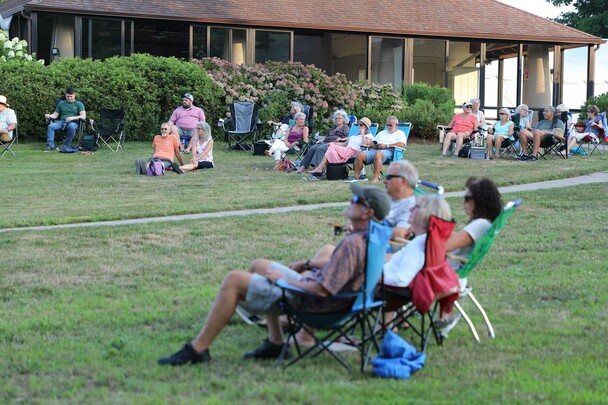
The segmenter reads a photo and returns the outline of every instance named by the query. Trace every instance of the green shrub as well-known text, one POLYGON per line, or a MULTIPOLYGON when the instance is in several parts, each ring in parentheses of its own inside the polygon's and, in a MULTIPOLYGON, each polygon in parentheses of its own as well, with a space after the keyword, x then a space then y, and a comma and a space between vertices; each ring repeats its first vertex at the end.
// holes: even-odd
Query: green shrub
POLYGON ((581 111, 584 112, 580 114, 578 118, 578 123, 583 123, 587 117, 585 113, 584 113, 589 105, 595 105, 599 108, 600 112, 608 112, 608 93, 604 93, 597 96, 591 96, 581 107, 581 111))
POLYGON ((222 91, 200 66, 173 58, 166 58, 140 54, 135 54, 128 57, 114 57, 104 61, 73 58, 60 60, 45 67, 33 62, 10 60, 0 64, 0 87, 17 113, 21 139, 39 141, 46 139, 46 125, 43 114, 54 111, 55 99, 63 97, 65 89, 71 85, 77 90, 77 98, 85 100, 88 117, 98 120, 100 108, 125 108, 127 140, 147 140, 158 131, 159 124, 169 119, 172 112, 181 102, 182 95, 187 92, 193 94, 196 104, 204 106, 208 121, 212 123, 224 114, 224 106, 220 99, 222 91))
POLYGON ((416 83, 411 85, 404 85, 402 88, 402 94, 406 107, 403 113, 397 116, 402 120, 412 122, 413 127, 411 135, 422 139, 434 139, 437 135, 436 125, 441 124, 446 124, 450 121, 454 114, 455 104, 452 93, 449 89, 439 86, 432 86, 425 83, 416 83))

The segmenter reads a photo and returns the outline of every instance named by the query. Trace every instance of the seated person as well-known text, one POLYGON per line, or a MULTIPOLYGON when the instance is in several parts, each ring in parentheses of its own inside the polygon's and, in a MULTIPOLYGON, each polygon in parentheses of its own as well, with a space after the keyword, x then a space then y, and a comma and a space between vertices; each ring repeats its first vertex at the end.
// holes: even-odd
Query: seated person
POLYGON ((283 138, 286 133, 287 135, 290 125, 290 121, 295 119, 295 114, 302 112, 302 105, 296 101, 292 101, 290 105, 290 114, 283 119, 282 121, 278 122, 268 121, 267 123, 272 126, 279 126, 274 135, 275 139, 283 138))
POLYGON ((409 238, 412 234, 409 224, 410 214, 412 209, 416 204, 416 200, 414 192, 418 182, 418 173, 415 167, 407 160, 403 160, 391 163, 384 179, 384 183, 387 193, 391 198, 391 210, 385 220, 393 227, 392 240, 409 238))
MULTIPOLYGON (((499 216, 502 210, 503 206, 500 193, 494 182, 488 178, 470 177, 467 181, 465 186, 464 205, 464 213, 468 216, 470 220, 466 226, 459 232, 453 234, 447 242, 446 250, 450 253, 461 257, 467 259, 472 251, 475 245, 488 230, 491 226, 493 221, 499 216)), ((462 263, 454 260, 448 260, 454 270, 458 270, 462 267, 462 263)))
POLYGON ((157 158, 161 160, 165 169, 170 167, 178 174, 184 173, 174 161, 176 156, 182 166, 184 163, 180 151, 180 140, 175 136, 170 135, 170 125, 167 121, 166 123, 161 124, 161 135, 155 135, 152 144, 154 150, 153 159, 157 158))
POLYGON ((348 114, 343 110, 337 110, 333 115, 334 128, 326 135, 322 141, 310 146, 306 154, 302 160, 298 173, 302 173, 311 165, 318 167, 325 155, 330 145, 340 144, 346 142, 350 131, 348 114))
POLYGON ((206 118, 203 109, 193 105, 193 96, 189 93, 185 93, 182 98, 182 105, 174 110, 169 120, 170 125, 176 126, 178 131, 178 139, 185 137, 191 138, 195 133, 196 122, 205 122, 206 118))
POLYGON ((0 95, 0 141, 4 143, 10 142, 13 138, 13 132, 16 128, 17 124, 17 118, 15 112, 11 109, 9 104, 7 103, 7 99, 4 95, 0 95))
POLYGON ((488 127, 487 123, 486 123, 484 111, 480 110, 480 98, 470 98, 470 102, 472 105, 472 113, 478 118, 479 126, 479 136, 476 140, 476 144, 477 143, 481 144, 481 141, 485 135, 485 131, 487 131, 488 127))
POLYGON ((532 123, 531 114, 529 114, 529 107, 525 104, 520 104, 516 109, 512 120, 514 124, 514 136, 516 139, 516 141, 519 140, 519 131, 522 129, 526 129, 531 132, 532 128, 532 123))
POLYGON ((447 152, 453 140, 456 141, 454 157, 457 157, 464 142, 464 138, 470 138, 475 130, 477 130, 479 123, 477 116, 472 113, 472 103, 468 101, 463 104, 463 113, 454 115, 454 116, 446 128, 452 128, 446 135, 443 141, 442 154, 439 156, 442 158, 446 157, 447 152))
MULTIPOLYGON (((375 293, 381 299, 392 301, 410 300, 412 296, 411 284, 422 269, 425 263, 426 241, 431 215, 447 221, 452 219, 450 207, 440 194, 427 194, 416 197, 416 204, 411 210, 409 221, 410 227, 415 237, 401 249, 392 255, 387 255, 388 261, 384 264, 382 284, 378 286, 375 293)), ((441 313, 441 320, 451 319, 451 310, 441 313)), ((392 314, 386 313, 384 322, 388 323, 393 318, 392 314)))
POLYGON ((198 122, 196 125, 197 135, 193 136, 191 139, 189 147, 194 151, 192 158, 189 163, 179 167, 183 172, 201 169, 214 168, 213 159, 213 140, 211 136, 211 128, 206 122, 198 122))
POLYGON ((308 173, 315 174, 321 174, 327 163, 344 163, 355 156, 361 150, 361 146, 364 142, 367 144, 373 141, 373 136, 369 130, 371 122, 368 118, 364 117, 358 122, 359 133, 348 138, 348 142, 345 146, 343 143, 339 142, 330 143, 321 162, 312 170, 308 173))
POLYGON ((513 135, 514 131, 514 122, 510 120, 510 112, 508 108, 501 108, 499 111, 499 116, 500 120, 496 122, 493 126, 488 129, 488 135, 486 136, 487 148, 487 155, 489 159, 497 159, 499 155, 499 152, 504 140, 508 140, 507 146, 516 141, 513 135), (492 151, 494 146, 495 152, 492 151))
POLYGON ((369 150, 357 152, 354 168, 355 172, 354 177, 355 180, 365 180, 360 178, 361 172, 364 164, 373 164, 374 170, 373 182, 378 183, 380 174, 383 163, 392 159, 395 147, 399 147, 404 148, 407 141, 405 133, 398 129, 398 118, 394 116, 389 116, 386 122, 387 129, 380 132, 375 136, 373 142, 360 145, 369 148, 369 150))
POLYGON ((337 300, 331 303, 322 298, 345 292, 358 291, 364 281, 367 247, 367 235, 366 230, 371 219, 382 220, 388 212, 389 204, 386 192, 377 188, 363 188, 356 184, 351 186, 354 196, 350 204, 343 212, 353 225, 353 232, 340 242, 327 264, 315 272, 305 271, 301 273, 275 262, 264 259, 258 259, 253 261, 248 272, 234 271, 229 273, 224 280, 203 327, 195 339, 186 343, 183 348, 171 355, 158 360, 158 364, 175 366, 210 361, 209 347, 234 314, 238 303, 251 313, 267 313, 268 340, 262 346, 245 354, 245 358, 261 359, 278 358, 285 340, 279 323, 277 302, 283 295, 282 289, 274 284, 279 278, 318 297, 297 297, 287 294, 288 298, 293 305, 304 306, 311 311, 317 309, 321 312, 342 310, 350 307, 353 303, 346 300, 337 300))
POLYGON ((519 135, 522 154, 521 153, 520 160, 525 161, 536 161, 538 151, 541 147, 546 148, 560 141, 564 138, 565 130, 565 125, 556 114, 556 108, 552 106, 547 106, 543 112, 544 119, 539 122, 531 131, 527 129, 520 129, 519 135), (533 140, 533 150, 531 155, 527 155, 528 147, 528 140, 533 140))
POLYGON ((47 146, 44 152, 51 152, 55 150, 54 138, 57 130, 67 131, 67 136, 64 142, 64 147, 69 148, 72 141, 75 136, 78 129, 80 120, 86 120, 86 113, 85 108, 82 102, 76 100, 76 91, 71 87, 66 89, 65 96, 65 100, 58 103, 54 113, 45 115, 45 120, 57 120, 48 125, 47 130, 47 146))
POLYGON ((308 142, 309 130, 305 123, 306 115, 301 112, 295 113, 295 125, 289 128, 288 136, 283 139, 276 139, 270 149, 263 152, 268 156, 274 156, 275 162, 275 171, 278 167, 283 153, 296 146, 297 146, 299 139, 306 143, 308 142))
POLYGON ((573 131, 568 138, 567 152, 570 156, 572 147, 579 141, 586 137, 594 138, 594 139, 599 141, 600 131, 603 127, 602 117, 599 114, 600 111, 598 107, 594 105, 589 105, 587 108, 587 118, 585 121, 585 130, 581 133, 573 131))

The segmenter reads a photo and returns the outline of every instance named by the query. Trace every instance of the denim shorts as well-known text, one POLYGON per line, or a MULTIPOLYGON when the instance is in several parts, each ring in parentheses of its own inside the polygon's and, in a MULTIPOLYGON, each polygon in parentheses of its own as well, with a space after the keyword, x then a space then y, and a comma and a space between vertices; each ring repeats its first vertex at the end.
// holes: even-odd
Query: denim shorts
POLYGON ((374 157, 376 153, 382 153, 383 155, 383 163, 387 161, 388 160, 392 159, 394 151, 393 149, 386 149, 376 150, 372 149, 370 150, 364 151, 364 152, 366 156, 365 164, 370 164, 374 162, 374 157))
MULTIPOLYGON (((258 274, 253 274, 248 287, 245 301, 239 301, 239 306, 253 314, 277 314, 279 310, 276 304, 281 297, 283 293, 281 288, 277 286, 266 278, 258 274)), ((297 281, 302 279, 301 274, 277 262, 272 262, 270 267, 271 269, 282 273, 283 277, 286 281, 297 281)), ((289 292, 287 297, 293 297, 289 292)))

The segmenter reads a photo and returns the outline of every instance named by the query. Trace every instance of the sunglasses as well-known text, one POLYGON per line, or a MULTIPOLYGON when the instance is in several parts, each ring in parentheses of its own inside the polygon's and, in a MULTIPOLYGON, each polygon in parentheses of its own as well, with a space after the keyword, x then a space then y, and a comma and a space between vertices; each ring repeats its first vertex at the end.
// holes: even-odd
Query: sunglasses
POLYGON ((508 114, 504 113, 499 113, 499 116, 505 115, 509 115, 508 114))
POLYGON ((472 108, 472 106, 464 106, 464 108, 472 108))
POLYGON ((359 195, 354 195, 350 202, 352 204, 356 204, 361 205, 367 208, 370 208, 368 202, 364 199, 358 196, 359 195))
POLYGON ((464 201, 467 202, 473 200, 473 196, 467 195, 464 196, 464 201))
POLYGON ((404 178, 403 176, 399 175, 387 174, 385 177, 386 180, 389 181, 393 178, 404 178))

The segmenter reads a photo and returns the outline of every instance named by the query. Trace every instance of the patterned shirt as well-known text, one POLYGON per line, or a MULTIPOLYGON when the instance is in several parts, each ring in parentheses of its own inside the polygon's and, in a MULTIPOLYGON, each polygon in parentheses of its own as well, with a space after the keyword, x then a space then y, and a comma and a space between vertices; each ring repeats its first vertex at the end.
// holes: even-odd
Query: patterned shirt
MULTIPOLYGON (((17 120, 15 112, 11 109, 7 107, 1 112, 0 113, 0 129, 5 129, 11 124, 17 124, 17 120)), ((11 140, 13 135, 13 131, 9 131, 8 134, 11 140)))

